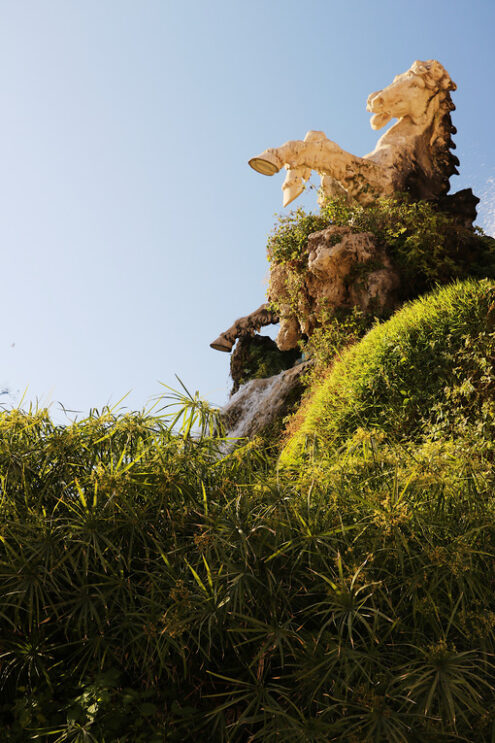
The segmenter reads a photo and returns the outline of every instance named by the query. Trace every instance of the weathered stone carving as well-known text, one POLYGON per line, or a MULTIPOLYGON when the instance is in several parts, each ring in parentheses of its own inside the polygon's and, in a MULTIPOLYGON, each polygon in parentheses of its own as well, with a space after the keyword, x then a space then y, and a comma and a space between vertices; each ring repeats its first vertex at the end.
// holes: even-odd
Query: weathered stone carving
POLYGON ((365 313, 381 315, 390 311, 396 306, 399 277, 384 250, 377 247, 373 233, 354 233, 350 227, 331 226, 309 236, 307 248, 308 253, 307 266, 302 283, 298 288, 296 306, 290 294, 289 270, 285 264, 273 264, 270 272, 269 297, 280 309, 280 329, 276 342, 279 349, 285 351, 295 348, 303 335, 309 336, 321 322, 317 310, 324 308, 331 312, 340 309, 358 308, 365 313))
POLYGON ((373 93, 368 97, 367 110, 373 113, 370 123, 373 129, 381 129, 393 118, 399 119, 379 140, 373 152, 363 157, 352 155, 327 138, 322 131, 309 131, 304 140, 289 141, 280 147, 269 149, 248 161, 252 168, 265 175, 273 175, 285 166, 287 173, 283 186, 283 205, 287 206, 303 191, 305 182, 313 169, 322 176, 321 183, 323 193, 331 198, 344 193, 366 206, 376 198, 391 196, 398 192, 409 192, 414 199, 435 199, 447 193, 450 176, 457 171, 458 160, 449 150, 455 147, 450 136, 456 131, 451 122, 450 113, 455 107, 449 94, 456 86, 442 65, 436 60, 414 62, 409 70, 395 77, 393 83, 384 89, 373 93))
POLYGON ((268 304, 264 303, 258 309, 246 316, 237 319, 229 329, 220 334, 218 338, 210 344, 210 347, 216 350, 229 353, 232 349, 237 339, 247 336, 253 336, 261 327, 278 323, 278 318, 270 308, 268 304))

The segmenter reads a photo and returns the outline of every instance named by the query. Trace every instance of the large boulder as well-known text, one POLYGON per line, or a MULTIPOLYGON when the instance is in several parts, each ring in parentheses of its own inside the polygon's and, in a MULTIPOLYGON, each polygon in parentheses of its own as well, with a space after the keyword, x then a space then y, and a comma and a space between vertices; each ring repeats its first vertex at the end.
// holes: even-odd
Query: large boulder
POLYGON ((315 327, 322 324, 325 315, 333 314, 337 310, 356 308, 365 313, 376 315, 389 315, 397 305, 397 292, 399 285, 399 277, 389 258, 372 233, 357 233, 349 227, 332 225, 323 230, 310 235, 307 244, 307 261, 303 270, 294 271, 290 263, 273 263, 270 271, 269 298, 278 307, 280 319, 280 331, 277 338, 278 349, 285 351, 294 348, 303 336, 310 336, 315 327))

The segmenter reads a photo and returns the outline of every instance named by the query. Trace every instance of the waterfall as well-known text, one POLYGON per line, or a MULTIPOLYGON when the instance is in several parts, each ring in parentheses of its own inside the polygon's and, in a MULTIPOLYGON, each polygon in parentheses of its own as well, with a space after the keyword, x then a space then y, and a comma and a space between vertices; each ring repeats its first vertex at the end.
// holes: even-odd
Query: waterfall
POLYGON ((290 403, 299 397, 303 389, 301 378, 312 362, 306 361, 269 378, 251 380, 243 385, 231 398, 222 411, 222 416, 225 422, 226 434, 230 439, 252 437, 264 430, 276 420, 286 414, 290 403))

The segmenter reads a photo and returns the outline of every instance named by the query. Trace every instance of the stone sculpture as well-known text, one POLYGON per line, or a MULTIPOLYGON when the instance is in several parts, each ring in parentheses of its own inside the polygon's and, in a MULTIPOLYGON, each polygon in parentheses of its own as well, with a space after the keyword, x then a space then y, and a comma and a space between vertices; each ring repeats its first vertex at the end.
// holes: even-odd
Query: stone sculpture
POLYGON ((249 336, 253 336, 261 327, 278 323, 278 317, 270 308, 268 304, 264 303, 258 309, 246 316, 237 319, 229 329, 220 334, 218 338, 210 344, 210 347, 216 350, 230 353, 237 339, 249 336))
MULTIPOLYGON (((285 207, 300 195, 312 169, 320 173, 323 197, 340 197, 367 206, 382 197, 390 197, 407 192, 411 201, 426 200, 435 202, 436 208, 451 215, 452 221, 471 232, 478 200, 469 189, 447 196, 450 176, 457 172, 458 159, 450 152, 455 146, 450 136, 455 132, 449 113, 455 108, 450 96, 456 86, 443 66, 436 60, 414 61, 408 71, 397 76, 389 86, 369 95, 366 109, 372 113, 371 123, 372 129, 380 129, 394 118, 398 119, 379 140, 373 152, 362 157, 349 154, 319 131, 309 131, 304 140, 292 140, 277 148, 269 149, 249 161, 250 166, 264 175, 273 175, 285 166, 287 173, 283 186, 285 207)), ((211 345, 215 349, 230 352, 238 338, 252 338, 261 326, 280 321, 280 330, 276 342, 279 349, 285 351, 296 348, 300 339, 309 337, 322 321, 321 307, 328 313, 358 309, 365 314, 386 316, 397 305, 401 278, 385 248, 371 233, 358 233, 351 227, 331 226, 309 236, 305 264, 294 294, 290 279, 291 266, 271 261, 268 303, 244 318, 240 318, 211 345)), ((461 241, 468 248, 465 235, 461 241)))
POLYGON ((449 151, 455 147, 450 136, 456 131, 451 122, 450 113, 455 107, 449 94, 456 86, 443 66, 436 60, 414 61, 410 69, 396 77, 390 86, 369 95, 366 109, 373 113, 370 123, 373 129, 379 130, 394 118, 399 119, 379 140, 373 152, 363 157, 352 155, 327 138, 322 131, 309 131, 304 140, 292 140, 277 148, 269 149, 249 161, 250 167, 265 175, 273 175, 285 167, 288 173, 282 186, 285 207, 301 194, 312 169, 320 174, 323 193, 331 198, 344 194, 364 205, 368 205, 378 197, 389 197, 398 192, 408 192, 413 199, 437 199, 448 192, 450 175, 457 172, 458 159, 449 151))
MULTIPOLYGON (((285 166, 287 174, 283 187, 285 207, 301 194, 312 169, 321 174, 322 195, 332 198, 339 196, 368 205, 378 198, 392 196, 398 192, 408 192, 413 200, 435 200, 440 209, 453 212, 454 218, 467 227, 472 225, 478 200, 469 189, 452 196, 447 195, 450 179, 460 161, 449 151, 455 147, 450 135, 455 132, 449 113, 455 108, 450 95, 456 86, 443 66, 436 60, 414 61, 410 69, 396 77, 391 85, 368 96, 367 110, 373 113, 371 127, 378 130, 395 118, 399 119, 379 140, 373 152, 363 157, 349 154, 319 131, 308 131, 304 140, 292 140, 277 148, 269 149, 249 161, 250 166, 264 175, 273 175, 285 166)), ((324 238, 314 236, 316 241, 309 242, 308 276, 300 302, 302 311, 294 313, 284 301, 284 269, 276 265, 271 266, 269 299, 282 308, 278 319, 267 304, 245 317, 239 319, 210 345, 217 350, 230 352, 238 338, 251 337, 264 325, 282 322, 277 344, 281 350, 294 348, 298 339, 311 333, 314 305, 323 299, 336 308, 357 306, 366 311, 373 307, 383 310, 394 305, 398 277, 386 256, 379 251, 370 236, 348 235, 340 228, 343 241, 329 249, 324 247, 324 238), (383 267, 358 286, 349 280, 356 268, 374 260, 383 267), (321 245, 313 261, 311 245, 321 245)))
POLYGON ((210 345, 217 350, 231 352, 231 374, 234 384, 231 399, 222 414, 230 437, 249 437, 275 430, 272 426, 292 409, 304 390, 304 373, 318 356, 318 342, 328 342, 331 353, 334 330, 342 347, 353 341, 377 319, 389 317, 403 302, 440 283, 467 275, 486 275, 493 271, 493 248, 473 227, 478 199, 469 188, 449 195, 449 180, 459 162, 453 153, 451 111, 455 108, 449 95, 456 87, 445 69, 437 60, 415 61, 409 70, 397 76, 389 86, 368 96, 367 109, 372 113, 371 126, 377 130, 398 119, 379 140, 373 152, 360 158, 347 152, 320 131, 308 131, 304 140, 291 140, 248 161, 252 168, 265 175, 273 175, 285 167, 287 174, 282 187, 285 207, 300 195, 313 169, 321 176, 321 198, 339 199, 313 221, 306 221, 306 214, 290 216, 275 234, 279 250, 269 250, 270 270, 267 302, 248 316, 239 319, 210 345), (256 333, 263 325, 280 322, 276 343, 256 333), (328 332, 328 336, 315 334, 319 327, 328 332))

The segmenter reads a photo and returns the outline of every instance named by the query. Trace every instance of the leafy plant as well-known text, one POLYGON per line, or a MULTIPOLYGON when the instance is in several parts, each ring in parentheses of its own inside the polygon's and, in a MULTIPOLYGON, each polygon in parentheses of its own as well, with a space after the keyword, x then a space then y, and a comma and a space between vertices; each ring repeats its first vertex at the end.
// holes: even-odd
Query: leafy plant
POLYGON ((431 289, 437 284, 444 284, 455 279, 468 277, 495 277, 495 240, 485 234, 478 228, 474 231, 456 223, 450 215, 440 210, 434 203, 426 201, 409 202, 406 195, 392 199, 379 199, 373 204, 365 207, 355 203, 350 204, 341 199, 324 201, 319 214, 308 214, 300 208, 281 217, 269 238, 267 246, 269 261, 285 265, 291 272, 304 273, 307 265, 307 241, 309 234, 333 225, 350 227, 357 232, 372 232, 376 237, 379 245, 385 248, 390 257, 399 269, 402 277, 401 291, 403 299, 413 298, 431 289))
POLYGON ((196 397, 185 394, 183 417, 179 408, 167 409, 167 417, 140 413, 119 415, 106 410, 65 427, 54 425, 44 411, 1 413, 0 448, 1 497, 0 524, 1 724, 3 739, 11 743, 34 741, 96 741, 100 743, 181 742, 207 738, 213 741, 397 741, 454 739, 473 736, 482 743, 492 737, 495 640, 493 478, 490 460, 438 439, 424 444, 387 444, 379 431, 358 431, 323 468, 320 449, 307 463, 306 480, 298 485, 254 440, 222 458, 217 432, 188 421, 196 397))
POLYGON ((326 214, 317 215, 305 212, 302 208, 278 217, 278 225, 274 227, 267 244, 267 251, 269 260, 275 263, 290 263, 296 266, 306 265, 307 260, 306 248, 308 236, 312 233, 323 229, 329 225, 329 220, 326 214))
POLYGON ((372 329, 361 342, 342 354, 306 408, 304 420, 282 456, 289 461, 305 450, 305 441, 314 437, 320 446, 331 452, 359 428, 373 428, 398 439, 420 440, 425 436, 443 438, 456 435, 472 441, 482 442, 486 452, 492 447, 494 371, 492 362, 494 349, 493 312, 495 289, 493 282, 473 280, 445 287, 404 307, 388 321, 372 329))

